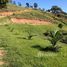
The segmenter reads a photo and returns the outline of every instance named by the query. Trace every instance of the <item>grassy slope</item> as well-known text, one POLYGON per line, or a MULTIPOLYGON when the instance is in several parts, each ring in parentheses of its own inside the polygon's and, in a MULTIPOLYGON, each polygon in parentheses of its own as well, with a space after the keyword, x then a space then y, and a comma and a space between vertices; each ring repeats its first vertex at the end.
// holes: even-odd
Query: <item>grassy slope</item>
POLYGON ((51 13, 44 11, 46 12, 43 11, 31 9, 26 9, 28 8, 24 9, 20 14, 15 13, 12 17, 21 18, 34 19, 44 20, 49 21, 54 23, 58 23, 67 24, 67 19, 62 17, 58 17, 51 13), (26 11, 25 12, 25 10, 26 10, 26 11))
MULTIPOLYGON (((7 54, 4 59, 8 64, 7 66, 7 63, 5 67, 67 67, 67 45, 64 44, 59 42, 57 44, 62 47, 60 50, 61 51, 56 53, 54 52, 50 52, 42 51, 38 48, 45 48, 45 47, 50 45, 50 42, 48 40, 44 39, 42 33, 46 31, 47 30, 54 30, 58 29, 56 24, 52 25, 44 26, 45 25, 41 26, 42 25, 38 26, 31 26, 31 34, 34 34, 39 35, 34 37, 33 36, 32 40, 27 40, 22 38, 25 37, 29 36, 28 35, 28 32, 26 31, 30 31, 30 26, 26 25, 22 25, 21 23, 21 25, 15 24, 7 24, 5 25, 1 25, 0 28, 0 41, 2 38, 2 41, 4 42, 0 43, 0 47, 4 47, 6 49, 7 53, 7 54), (33 48, 35 47, 32 46, 41 46, 39 47, 33 48)), ((45 19, 43 18, 48 19, 54 22, 54 21, 56 22, 60 22, 55 19, 60 19, 56 17, 55 18, 53 14, 47 13, 46 12, 44 13, 38 10, 36 11, 37 10, 33 10, 30 12, 23 13, 20 15, 16 15, 12 17, 30 18, 45 19)), ((8 18, 7 17, 5 18, 0 19, 0 23, 3 24, 4 22, 6 23, 10 22, 8 18)), ((65 27, 62 29, 67 30, 67 26, 63 26, 65 27)), ((12 5, 11 7, 13 8, 12 5)))
POLYGON ((7 4, 7 9, 0 9, 0 11, 5 10, 11 11, 22 10, 26 8, 22 7, 12 4, 7 4))
MULTIPOLYGON (((7 51, 7 56, 3 59, 6 60, 8 63, 9 64, 5 66, 8 67, 66 67, 67 65, 67 45, 66 45, 62 43, 58 42, 58 45, 62 47, 60 51, 61 52, 53 53, 55 52, 50 52, 42 51, 39 49, 37 48, 39 47, 34 48, 33 46, 40 46, 40 48, 45 48, 45 47, 50 45, 50 42, 45 39, 43 39, 43 35, 41 38, 41 35, 44 31, 49 30, 59 29, 55 26, 57 25, 49 25, 49 29, 48 26, 34 26, 22 25, 12 24, 10 25, 0 26, 0 39, 4 39, 5 43, 4 45, 4 41, 1 45, 0 43, 0 46, 5 48, 7 51), (22 37, 26 37, 28 35, 27 31, 29 31, 30 26, 32 29, 32 33, 30 34, 38 34, 38 36, 33 37, 32 40, 27 40, 22 38, 22 37), (13 29, 15 30, 11 31, 12 27, 13 29)), ((65 25, 64 28, 64 29, 67 28, 65 25)))
MULTIPOLYGON (((49 21, 55 23, 60 23, 67 24, 67 19, 63 18, 65 17, 59 17, 61 18, 57 17, 51 13, 45 11, 45 12, 40 10, 36 10, 28 8, 26 8, 18 6, 11 4, 7 4, 7 9, 3 9, 6 10, 11 11, 15 11, 13 15, 11 17, 21 18, 34 19, 44 20, 49 21), (18 12, 22 11, 19 15, 16 11, 20 11, 18 12)), ((1 10, 2 10, 2 9, 1 8, 1 10)))

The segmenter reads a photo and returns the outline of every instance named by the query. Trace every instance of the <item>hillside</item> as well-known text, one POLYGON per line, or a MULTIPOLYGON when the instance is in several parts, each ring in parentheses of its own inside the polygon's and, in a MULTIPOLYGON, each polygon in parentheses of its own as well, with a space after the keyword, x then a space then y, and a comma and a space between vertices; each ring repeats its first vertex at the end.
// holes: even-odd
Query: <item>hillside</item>
POLYGON ((0 9, 0 11, 11 11, 22 10, 26 8, 22 7, 12 4, 7 4, 7 10, 6 8, 0 9))
POLYGON ((37 10, 30 8, 26 8, 18 6, 11 4, 7 4, 7 9, 0 9, 0 67, 67 67, 67 19, 67 15, 63 14, 61 15, 63 16, 59 17, 50 12, 44 11, 37 9, 37 10))
POLYGON ((2 15, 7 16, 9 16, 11 18, 15 18, 19 19, 17 18, 22 19, 27 19, 31 20, 29 19, 38 20, 42 21, 42 20, 47 22, 56 23, 60 24, 58 23, 67 24, 67 19, 63 16, 67 16, 67 15, 64 15, 62 14, 63 17, 58 17, 51 13, 46 11, 37 10, 30 8, 26 8, 14 5, 8 4, 7 5, 7 9, 4 9, 0 11, 0 15, 4 16, 2 15), (3 12, 2 13, 2 11, 3 11, 3 12))

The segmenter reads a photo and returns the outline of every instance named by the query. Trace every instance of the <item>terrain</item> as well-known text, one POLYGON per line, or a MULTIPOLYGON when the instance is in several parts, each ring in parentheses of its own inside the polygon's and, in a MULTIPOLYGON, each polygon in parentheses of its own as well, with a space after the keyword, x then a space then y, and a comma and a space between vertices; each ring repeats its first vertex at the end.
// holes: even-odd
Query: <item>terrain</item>
POLYGON ((9 4, 8 8, 6 9, 8 10, 1 10, 0 15, 0 49, 1 47, 0 52, 0 63, 1 67, 67 67, 67 45, 66 43, 58 42, 57 45, 61 47, 59 51, 60 52, 55 52, 48 50, 44 50, 46 47, 51 45, 51 43, 47 40, 45 36, 43 36, 43 33, 47 31, 49 31, 58 30, 59 28, 58 29, 58 24, 63 24, 63 30, 67 31, 67 19, 63 17, 58 17, 53 14, 49 12, 39 10, 31 9, 33 8, 28 8, 20 7, 20 8, 17 6, 9 4), (31 40, 28 40, 28 38, 26 38, 30 35, 28 34, 34 35, 31 40))

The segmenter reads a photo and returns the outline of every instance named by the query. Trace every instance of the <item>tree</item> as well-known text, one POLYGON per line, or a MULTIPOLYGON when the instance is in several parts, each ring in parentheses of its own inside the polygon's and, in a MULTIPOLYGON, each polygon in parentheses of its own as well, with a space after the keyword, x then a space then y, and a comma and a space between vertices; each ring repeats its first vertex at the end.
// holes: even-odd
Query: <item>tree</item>
POLYGON ((23 6, 22 5, 19 1, 18 4, 19 6, 23 6))
POLYGON ((11 0, 0 0, 0 4, 6 3, 10 1, 11 0))
POLYGON ((37 3, 34 3, 34 9, 37 9, 38 5, 37 3))
POLYGON ((45 10, 43 7, 42 11, 46 11, 45 10))
POLYGON ((26 7, 30 8, 28 7, 30 7, 29 3, 26 3, 26 7))
POLYGON ((13 4, 16 5, 16 3, 17 2, 13 1, 13 4))
POLYGON ((11 1, 9 0, 0 0, 0 8, 5 8, 7 3, 11 1))
MULTIPOLYGON (((58 50, 56 49, 57 47, 57 42, 62 40, 63 39, 63 35, 61 29, 60 30, 54 31, 50 31, 43 33, 46 37, 51 43, 52 45, 52 49, 58 50)), ((62 28, 60 24, 59 26, 61 28, 62 28)))
POLYGON ((56 6, 52 6, 52 8, 50 9, 52 13, 56 14, 61 13, 62 13, 62 9, 60 7, 56 6))
POLYGON ((43 9, 39 8, 37 9, 41 10, 43 9))
POLYGON ((50 12, 50 9, 48 9, 47 12, 50 12))
POLYGON ((63 38, 63 36, 60 30, 56 31, 51 31, 47 34, 46 32, 45 35, 50 42, 51 42, 52 46, 51 48, 56 51, 58 50, 57 43, 59 41, 63 38))
POLYGON ((30 4, 30 8, 33 8, 32 4, 31 6, 30 4))
POLYGON ((12 3, 14 1, 11 0, 8 2, 12 3))

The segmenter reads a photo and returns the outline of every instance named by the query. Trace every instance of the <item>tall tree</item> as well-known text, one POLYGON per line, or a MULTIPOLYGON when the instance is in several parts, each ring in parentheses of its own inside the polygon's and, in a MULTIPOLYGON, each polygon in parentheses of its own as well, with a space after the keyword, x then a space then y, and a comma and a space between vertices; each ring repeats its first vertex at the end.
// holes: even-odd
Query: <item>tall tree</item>
POLYGON ((18 4, 19 6, 23 6, 22 5, 19 1, 18 4))
POLYGON ((29 3, 26 3, 26 7, 30 8, 28 7, 30 7, 29 3))
POLYGON ((60 7, 56 6, 52 6, 52 8, 50 9, 52 13, 56 14, 61 13, 62 13, 62 9, 60 7))
POLYGON ((34 3, 34 9, 37 9, 38 5, 37 3, 34 3))
POLYGON ((0 0, 0 8, 5 8, 7 3, 11 1, 9 0, 0 0))

